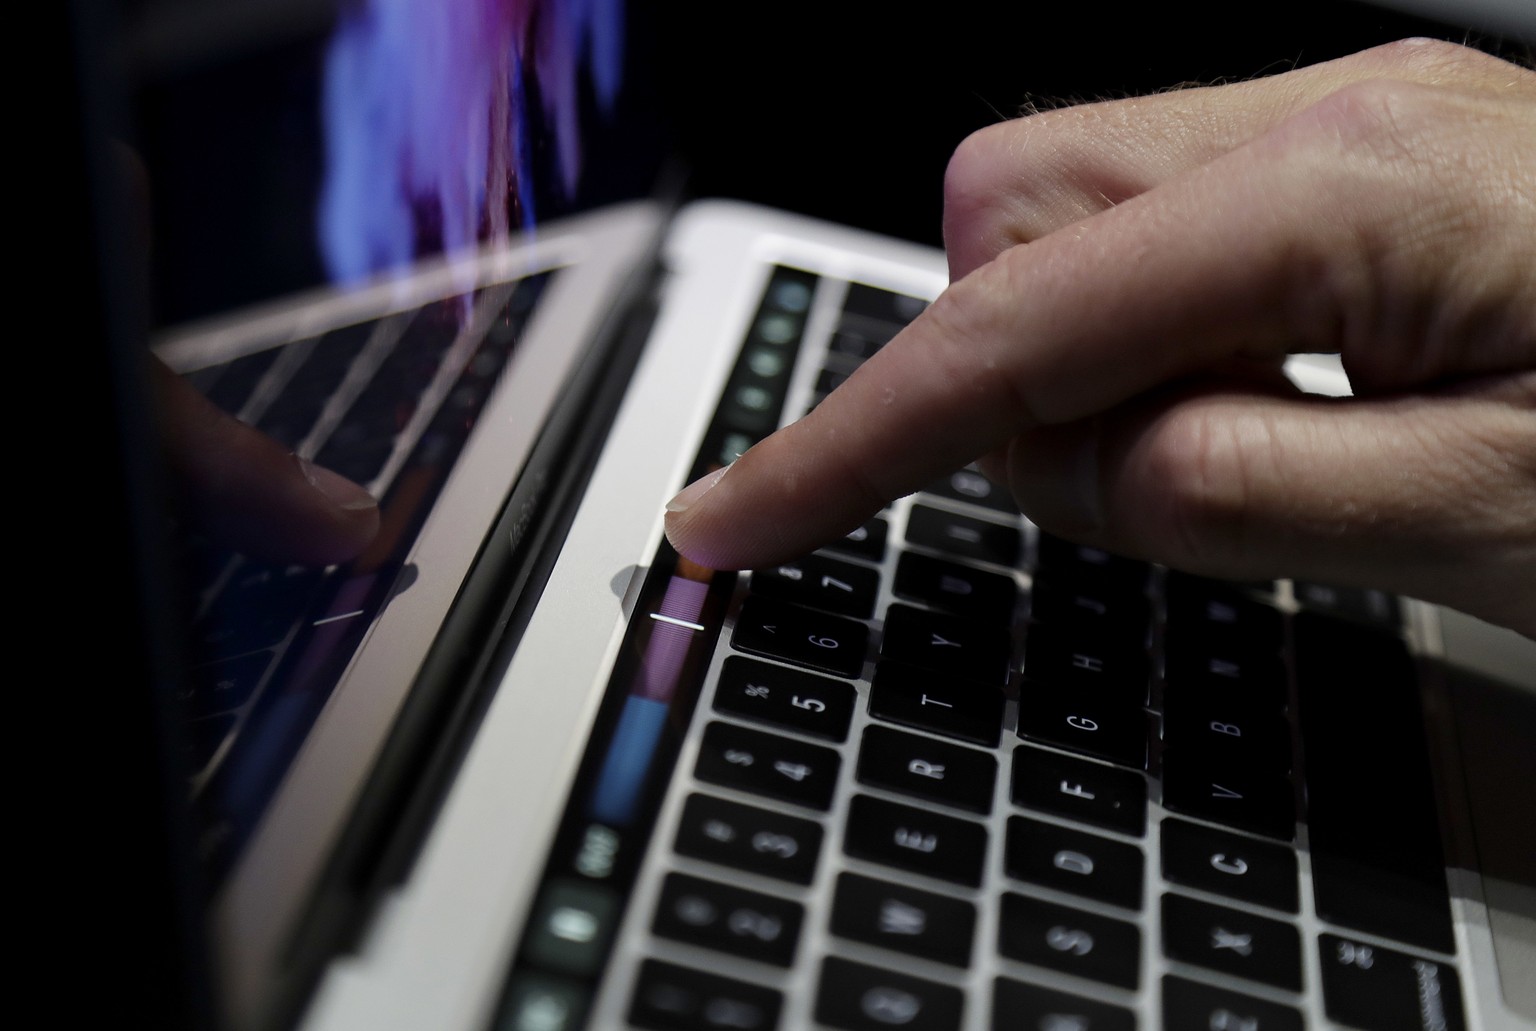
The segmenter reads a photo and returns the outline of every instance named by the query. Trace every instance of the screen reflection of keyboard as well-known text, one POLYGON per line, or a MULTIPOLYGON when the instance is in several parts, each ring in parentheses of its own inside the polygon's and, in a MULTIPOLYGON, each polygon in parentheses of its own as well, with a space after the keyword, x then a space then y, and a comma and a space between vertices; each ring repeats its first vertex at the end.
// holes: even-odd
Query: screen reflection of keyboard
MULTIPOLYGON (((547 281, 547 274, 443 300, 409 312, 337 327, 318 336, 269 347, 186 374, 189 381, 224 411, 249 423, 295 453, 367 487, 378 498, 388 540, 347 565, 322 568, 253 559, 218 544, 190 517, 183 517, 179 537, 185 579, 194 598, 191 632, 192 669, 183 698, 186 758, 195 791, 213 811, 207 823, 218 825, 220 809, 250 803, 252 798, 217 800, 234 781, 245 791, 272 778, 272 771, 249 769, 251 763, 280 766, 308 725, 303 721, 265 719, 276 697, 303 695, 311 715, 327 697, 366 627, 388 598, 391 581, 483 409, 547 281), (264 724, 282 722, 282 741, 264 740, 260 749, 247 749, 248 739, 267 736, 264 724), (314 652, 321 642, 328 653, 317 663, 314 652)), ((207 833, 223 841, 228 830, 214 828, 207 833)))

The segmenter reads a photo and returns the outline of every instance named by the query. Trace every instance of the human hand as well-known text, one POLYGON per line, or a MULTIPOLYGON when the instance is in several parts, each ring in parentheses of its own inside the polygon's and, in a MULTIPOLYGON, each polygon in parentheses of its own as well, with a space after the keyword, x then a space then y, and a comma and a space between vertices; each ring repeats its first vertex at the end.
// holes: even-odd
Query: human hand
POLYGON ((1272 78, 1055 111, 988 128, 962 144, 947 172, 945 234, 953 284, 917 320, 804 419, 761 442, 720 476, 689 487, 668 507, 667 534, 681 553, 715 568, 747 568, 797 556, 854 528, 884 505, 977 458, 1040 527, 1086 543, 1216 577, 1292 576, 1379 587, 1458 607, 1536 637, 1536 73, 1451 44, 1413 39, 1272 78), (1356 397, 1336 400, 1299 394, 1279 373, 1288 352, 1339 352, 1356 397))
POLYGON ((363 488, 336 473, 299 458, 262 433, 226 414, 157 359, 152 359, 152 381, 167 459, 176 489, 184 496, 201 530, 223 544, 259 559, 317 565, 344 561, 357 555, 375 537, 381 520, 377 503, 363 488))

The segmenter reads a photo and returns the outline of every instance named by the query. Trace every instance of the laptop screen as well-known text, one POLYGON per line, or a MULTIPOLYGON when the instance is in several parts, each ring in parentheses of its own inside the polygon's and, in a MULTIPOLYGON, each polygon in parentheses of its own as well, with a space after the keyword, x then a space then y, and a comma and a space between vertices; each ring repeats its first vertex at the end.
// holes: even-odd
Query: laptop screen
POLYGON ((618 167, 600 151, 635 102, 625 95, 625 22, 620 0, 591 4, 436 4, 382 0, 344 5, 331 0, 285 0, 277 4, 227 0, 208 5, 154 0, 136 5, 126 29, 137 133, 130 160, 142 177, 147 203, 156 321, 171 326, 329 282, 354 283, 440 252, 457 252, 598 202, 646 193, 657 156, 633 150, 640 135, 628 132, 631 160, 618 167))
MULTIPOLYGON (((552 289, 583 257, 558 229, 578 213, 651 192, 664 146, 641 73, 632 65, 622 0, 588 4, 298 0, 147 1, 125 5, 115 52, 127 123, 111 134, 109 171, 133 228, 131 280, 147 294, 152 349, 179 391, 154 396, 169 439, 170 510, 164 517, 177 603, 169 617, 188 652, 175 710, 178 754, 193 814, 192 845, 212 912, 255 876, 260 907, 303 911, 326 850, 317 847, 305 877, 253 874, 248 851, 299 755, 321 749, 365 771, 394 727, 415 670, 531 451, 552 424, 554 398, 573 383, 587 333, 571 322, 543 331, 544 348, 529 356, 523 343, 552 289), (240 479, 245 452, 206 450, 189 466, 178 449, 214 441, 174 440, 185 387, 200 396, 207 419, 236 417, 303 462, 313 484, 323 467, 368 490, 379 501, 380 527, 360 555, 316 557, 299 536, 257 553, 226 533, 231 513, 193 478, 240 479), (424 596, 422 640, 392 687, 321 745, 305 743, 372 638, 378 614, 424 596), (476 433, 493 421, 506 440, 504 457, 465 459, 476 433), (466 478, 482 483, 465 516, 466 478)), ((301 819, 303 838, 331 840, 359 788, 301 819)), ((596 292, 585 300, 594 324, 611 298, 596 292)), ((252 522, 268 520, 258 488, 252 522)))

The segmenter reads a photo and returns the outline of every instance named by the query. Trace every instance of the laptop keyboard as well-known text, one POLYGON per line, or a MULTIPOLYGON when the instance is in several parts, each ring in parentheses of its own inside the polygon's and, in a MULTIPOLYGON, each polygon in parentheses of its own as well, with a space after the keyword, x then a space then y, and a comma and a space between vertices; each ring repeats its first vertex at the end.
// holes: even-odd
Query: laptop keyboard
MULTIPOLYGON (((1328 1021, 1365 1031, 1465 1026, 1421 712, 1400 603, 1389 595, 1310 583, 1221 583, 1086 548, 1036 530, 984 476, 963 469, 816 553, 737 581, 713 660, 622 921, 580 901, 535 910, 495 1026, 504 1031, 558 1031, 616 1020, 655 1031, 959 1029, 1281 1031, 1328 1021), (590 986, 604 964, 610 972, 589 1012, 590 986)), ((813 390, 813 404, 921 309, 921 301, 859 285, 820 282, 819 291, 845 292, 813 390)), ((705 442, 729 460, 728 428, 705 442)))
POLYGON ((380 499, 383 528, 376 546, 352 563, 326 569, 257 561, 211 543, 191 526, 182 546, 184 575, 197 602, 190 635, 194 661, 183 701, 187 765, 201 816, 202 853, 214 877, 222 872, 315 714, 330 694, 365 630, 382 608, 418 530, 470 434, 551 275, 542 274, 378 319, 349 325, 190 372, 186 377, 223 410, 253 425, 295 452, 366 486, 380 499), (466 315, 474 310, 481 315, 465 332, 466 315))

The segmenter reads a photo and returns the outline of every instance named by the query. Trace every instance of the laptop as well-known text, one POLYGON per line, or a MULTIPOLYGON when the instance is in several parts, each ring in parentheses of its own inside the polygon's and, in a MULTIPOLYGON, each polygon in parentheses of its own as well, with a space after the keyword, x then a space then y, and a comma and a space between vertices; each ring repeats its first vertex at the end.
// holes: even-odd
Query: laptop
MULTIPOLYGON (((677 490, 815 404, 945 287, 945 260, 933 248, 748 204, 583 197, 570 182, 615 110, 613 10, 575 9, 500 27, 538 67, 502 67, 492 95, 522 167, 475 171, 510 197, 465 221, 439 168, 347 199, 325 192, 391 166, 360 140, 325 136, 329 159, 269 145, 242 178, 235 138, 310 140, 345 128, 316 114, 389 47, 454 31, 449 22, 390 23, 407 8, 296 4, 268 16, 234 3, 213 18, 177 4, 134 10, 130 55, 188 72, 142 136, 151 185, 281 181, 269 204, 156 207, 156 253, 154 355, 231 414, 371 488, 382 502, 382 534, 359 558, 322 569, 231 554, 184 514, 154 559, 183 593, 165 627, 185 662, 153 666, 172 722, 173 824, 207 1022, 229 1028, 761 1029, 776 1028, 1515 1028, 1536 1026, 1536 890, 1527 763, 1536 710, 1531 642, 1410 600, 1312 582, 1216 583, 1080 547, 1036 530, 974 470, 962 469, 803 560, 738 576, 694 566, 663 540, 662 505, 677 490), (253 245, 231 283, 224 248, 197 250, 208 229, 253 245), (227 133, 210 142, 202 115, 234 111, 227 133)), ((1290 371, 1307 390, 1347 390, 1337 364, 1303 358, 1290 371)))

